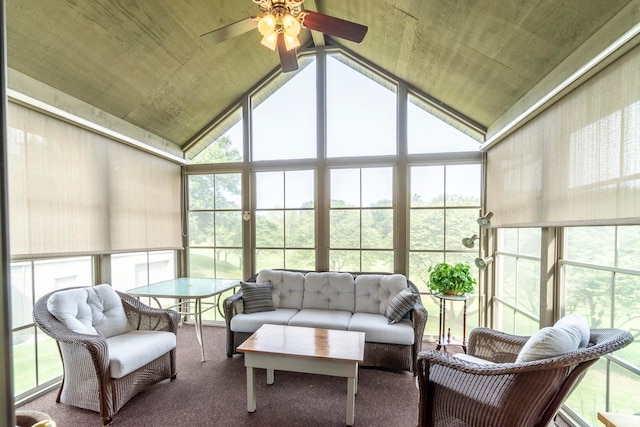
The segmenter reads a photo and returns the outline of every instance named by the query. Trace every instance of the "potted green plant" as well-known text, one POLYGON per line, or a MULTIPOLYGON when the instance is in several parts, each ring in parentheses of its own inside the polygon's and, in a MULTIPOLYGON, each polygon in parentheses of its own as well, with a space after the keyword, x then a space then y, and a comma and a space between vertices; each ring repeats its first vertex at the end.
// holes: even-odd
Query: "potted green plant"
POLYGON ((454 265, 446 263, 439 263, 434 266, 429 267, 428 272, 430 273, 428 283, 432 292, 447 295, 463 295, 467 293, 473 292, 476 281, 470 272, 470 265, 466 263, 458 263, 454 265))

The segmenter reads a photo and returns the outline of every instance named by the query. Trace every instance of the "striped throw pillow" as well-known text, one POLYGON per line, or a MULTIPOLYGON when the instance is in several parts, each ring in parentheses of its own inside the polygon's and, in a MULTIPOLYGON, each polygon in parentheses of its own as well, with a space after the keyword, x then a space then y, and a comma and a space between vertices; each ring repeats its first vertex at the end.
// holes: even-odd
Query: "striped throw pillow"
POLYGON ((248 314, 267 311, 274 311, 275 309, 273 303, 271 290, 272 290, 271 282, 254 283, 248 282, 241 282, 240 284, 243 295, 244 313, 248 314))
POLYGON ((393 324, 396 323, 406 316, 414 306, 418 300, 418 295, 412 292, 408 289, 403 289, 391 299, 386 308, 384 314, 387 319, 389 324, 393 324))

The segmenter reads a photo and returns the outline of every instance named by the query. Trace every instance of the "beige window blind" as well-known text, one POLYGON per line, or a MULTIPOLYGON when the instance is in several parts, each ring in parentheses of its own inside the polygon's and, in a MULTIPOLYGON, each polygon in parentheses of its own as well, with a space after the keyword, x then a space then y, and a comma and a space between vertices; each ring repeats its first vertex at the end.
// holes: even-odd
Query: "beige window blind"
POLYGON ((8 147, 10 246, 12 257, 104 253, 128 250, 143 250, 181 247, 180 207, 180 185, 181 167, 176 164, 79 127, 17 104, 9 103, 8 116, 8 147))
POLYGON ((636 47, 590 79, 501 142, 487 151, 487 165, 486 209, 495 213, 490 222, 496 227, 621 224, 640 224, 640 77, 640 47, 636 47))

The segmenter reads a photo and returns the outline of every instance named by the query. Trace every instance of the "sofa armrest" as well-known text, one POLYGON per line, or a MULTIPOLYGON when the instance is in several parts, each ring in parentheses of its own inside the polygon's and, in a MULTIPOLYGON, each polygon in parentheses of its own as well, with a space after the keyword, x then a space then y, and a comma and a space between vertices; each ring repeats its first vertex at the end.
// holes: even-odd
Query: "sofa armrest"
POLYGON ((420 293, 416 285, 411 280, 407 279, 407 285, 412 291, 418 295, 418 299, 410 313, 410 317, 412 322, 414 333, 413 358, 413 370, 414 376, 417 375, 417 361, 418 355, 422 349, 422 341, 426 324, 428 317, 428 313, 421 300, 420 293))
POLYGON ((230 322, 233 316, 239 313, 243 313, 243 297, 242 290, 239 290, 232 295, 226 298, 223 302, 223 311, 227 328, 230 329, 230 322))

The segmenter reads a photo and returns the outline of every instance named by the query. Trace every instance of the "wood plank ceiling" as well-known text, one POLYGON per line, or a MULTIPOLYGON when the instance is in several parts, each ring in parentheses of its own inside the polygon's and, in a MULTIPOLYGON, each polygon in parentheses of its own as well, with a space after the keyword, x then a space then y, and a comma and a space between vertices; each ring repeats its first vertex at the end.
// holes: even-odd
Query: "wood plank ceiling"
MULTIPOLYGON (((257 30, 215 45, 199 35, 260 12, 252 0, 159 0, 152 2, 101 0, 6 0, 8 63, 10 68, 115 116, 165 140, 182 145, 266 75, 279 66, 278 54, 261 46, 257 30)), ((488 127, 625 7, 639 5, 637 0, 338 0, 307 0, 318 12, 367 25, 370 29, 362 44, 326 37, 326 43, 345 47, 364 59, 483 125, 488 127)), ((314 48, 311 34, 303 29, 303 42, 314 48)))

